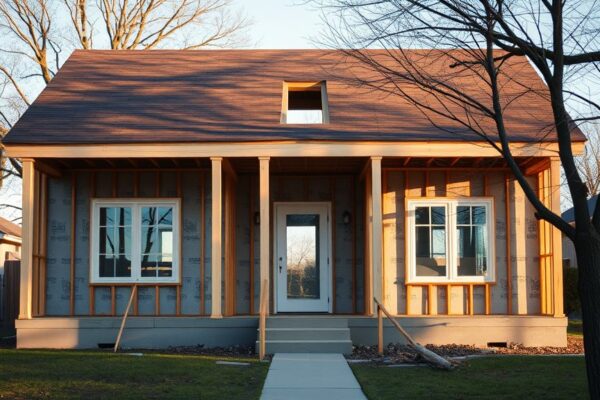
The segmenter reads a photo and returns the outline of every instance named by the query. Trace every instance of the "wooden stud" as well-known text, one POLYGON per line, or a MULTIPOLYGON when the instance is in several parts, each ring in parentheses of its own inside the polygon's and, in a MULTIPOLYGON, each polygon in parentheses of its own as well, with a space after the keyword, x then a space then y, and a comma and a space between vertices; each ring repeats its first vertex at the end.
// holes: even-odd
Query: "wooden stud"
POLYGON ((383 323, 383 313, 381 307, 377 306, 378 328, 378 351, 379 355, 383 355, 384 349, 384 344, 383 323))
POLYGON ((135 171, 134 174, 134 187, 133 189, 134 197, 139 197, 140 176, 140 175, 139 171, 135 171))
MULTIPOLYGON (((134 308, 134 310, 133 312, 136 317, 139 313, 139 292, 136 287, 136 290, 133 306, 134 308)), ((135 285, 136 286, 137 288, 137 285, 135 285)))
MULTIPOLYGON (((552 254, 551 258, 552 278, 552 284, 553 288, 552 293, 553 302, 552 306, 554 317, 564 317, 563 290, 562 248, 561 245, 562 236, 560 231, 549 224, 552 254)), ((560 216, 560 159, 557 157, 552 157, 550 161, 549 178, 551 192, 549 198, 550 209, 560 216)))
POLYGON ((474 294, 473 296, 474 289, 473 284, 469 284, 471 285, 468 285, 468 294, 469 298, 468 303, 468 307, 469 315, 474 315, 474 294))
POLYGON ((41 300, 40 309, 40 316, 45 316, 46 312, 46 289, 47 281, 46 277, 47 263, 47 236, 48 228, 47 230, 48 222, 48 174, 42 174, 41 195, 41 219, 40 217, 41 225, 40 229, 41 235, 41 253, 43 256, 40 273, 40 296, 41 300))
POLYGON ((158 316, 160 315, 160 287, 161 286, 157 285, 155 287, 155 315, 158 316))
POLYGON ((254 307, 254 297, 255 293, 254 282, 255 265, 254 246, 254 227, 255 223, 254 218, 254 180, 251 175, 249 178, 249 209, 248 216, 249 238, 249 310, 249 314, 251 315, 255 314, 254 307))
POLYGON ((452 310, 451 303, 452 286, 451 284, 447 284, 446 287, 446 293, 447 291, 446 300, 446 309, 447 315, 450 315, 452 310))
POLYGON ((161 195, 161 173, 160 171, 156 171, 155 178, 155 197, 160 197, 161 195))
MULTIPOLYGON (((512 281, 511 238, 512 237, 511 232, 512 227, 511 225, 510 202, 510 178, 508 174, 505 174, 505 201, 506 245, 506 262, 507 284, 507 315, 512 315, 512 281)), ((486 285, 486 290, 489 290, 489 285, 486 285)))
POLYGON ((405 308, 406 306, 405 313, 406 315, 410 315, 410 300, 411 296, 410 292, 411 286, 412 285, 406 284, 406 291, 405 308))
POLYGON ((114 285, 110 287, 111 291, 111 315, 114 316, 116 315, 116 285, 115 287, 114 285))
POLYGON ((221 296, 222 290, 222 218, 222 169, 221 167, 222 157, 211 157, 212 169, 212 178, 211 182, 212 194, 211 214, 212 218, 211 231, 211 308, 211 318, 222 318, 221 296))
POLYGON ((116 171, 112 173, 112 197, 114 198, 118 197, 118 175, 116 171))
POLYGON ((491 313, 491 295, 490 286, 489 284, 485 284, 484 286, 485 294, 485 313, 486 315, 490 315, 491 313))
POLYGON ((206 315, 205 302, 205 236, 205 215, 206 211, 205 204, 205 177, 204 173, 201 173, 200 178, 200 189, 201 194, 200 205, 201 210, 200 221, 200 227, 201 231, 200 238, 201 242, 200 247, 200 315, 206 315))
POLYGON ((434 286, 432 285, 427 285, 427 307, 428 305, 427 311, 429 315, 434 315, 433 304, 434 304, 433 299, 433 294, 434 286))
POLYGON ((350 185, 352 189, 352 256, 352 309, 354 314, 358 313, 357 312, 357 301, 356 297, 357 285, 357 259, 356 261, 357 253, 357 237, 356 233, 357 227, 357 205, 356 196, 357 192, 356 187, 356 182, 352 176, 352 184, 350 185))
POLYGON ((260 212, 260 251, 259 255, 260 259, 260 272, 261 284, 260 288, 261 304, 263 303, 263 297, 267 309, 263 312, 268 313, 270 294, 270 225, 270 196, 269 173, 269 167, 270 157, 259 157, 259 194, 260 202, 259 206, 260 212))
MULTIPOLYGON (((183 263, 183 214, 181 211, 179 214, 179 229, 178 227, 179 235, 179 264, 180 274, 182 269, 183 263)), ((182 189, 182 179, 181 172, 176 172, 176 190, 177 196, 180 200, 181 204, 185 203, 184 202, 184 195, 182 189)), ((181 313, 181 286, 178 285, 176 288, 176 314, 178 317, 181 313)))
POLYGON ((372 202, 372 243, 371 250, 373 283, 372 281, 373 292, 369 299, 369 303, 373 303, 372 298, 383 299, 386 297, 383 291, 383 270, 382 247, 383 222, 382 203, 382 173, 381 169, 382 157, 378 156, 371 156, 371 180, 372 202))
POLYGON ((73 173, 71 183, 71 219, 70 242, 70 311, 70 315, 73 316, 75 312, 75 285, 76 281, 75 272, 76 238, 76 204, 77 198, 76 194, 77 188, 77 177, 76 173, 73 173))
POLYGON ((332 253, 331 262, 332 292, 331 299, 332 297, 332 310, 335 314, 337 305, 336 298, 336 232, 336 203, 335 205, 336 197, 335 195, 336 191, 336 178, 330 178, 330 190, 331 212, 330 222, 332 239, 331 248, 331 255, 332 253))

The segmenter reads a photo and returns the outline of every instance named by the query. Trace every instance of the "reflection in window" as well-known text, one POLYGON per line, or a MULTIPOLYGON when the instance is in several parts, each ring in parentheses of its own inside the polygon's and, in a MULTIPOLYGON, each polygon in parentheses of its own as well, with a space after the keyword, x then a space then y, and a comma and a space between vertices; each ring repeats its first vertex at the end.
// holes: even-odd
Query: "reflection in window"
POLYGON ((142 257, 141 266, 141 277, 172 277, 173 234, 173 225, 172 221, 173 209, 170 207, 142 207, 141 242, 142 257))
POLYGON ((131 218, 131 208, 125 207, 100 207, 99 234, 99 251, 98 255, 99 265, 99 277, 131 277, 131 237, 132 233, 131 218))
POLYGON ((458 206, 456 215, 457 241, 458 250, 457 255, 457 268, 459 276, 485 276, 487 271, 487 244, 488 240, 487 236, 486 215, 486 210, 484 206, 458 206))
POLYGON ((446 276, 446 208, 438 206, 424 206, 415 208, 416 271, 416 276, 446 276))
POLYGON ((287 249, 286 253, 287 263, 287 297, 295 299, 301 298, 306 299, 320 299, 319 233, 319 214, 312 215, 287 215, 286 222, 286 231, 287 249))

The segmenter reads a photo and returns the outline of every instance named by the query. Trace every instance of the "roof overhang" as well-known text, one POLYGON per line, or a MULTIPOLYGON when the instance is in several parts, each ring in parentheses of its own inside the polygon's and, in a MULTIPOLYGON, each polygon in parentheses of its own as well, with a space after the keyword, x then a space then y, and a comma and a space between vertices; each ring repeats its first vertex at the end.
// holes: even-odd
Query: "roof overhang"
MULTIPOLYGON (((451 142, 435 141, 403 142, 372 142, 360 141, 354 142, 299 141, 295 142, 241 142, 197 143, 143 143, 121 144, 72 144, 66 145, 6 144, 7 156, 18 158, 149 158, 230 157, 257 157, 261 156, 282 157, 365 157, 372 156, 397 157, 500 157, 499 151, 488 143, 482 142, 455 141, 451 142)), ((516 142, 509 146, 514 157, 558 157, 558 143, 534 143, 516 142)), ((573 142, 572 151, 575 156, 583 154, 585 142, 573 142)))

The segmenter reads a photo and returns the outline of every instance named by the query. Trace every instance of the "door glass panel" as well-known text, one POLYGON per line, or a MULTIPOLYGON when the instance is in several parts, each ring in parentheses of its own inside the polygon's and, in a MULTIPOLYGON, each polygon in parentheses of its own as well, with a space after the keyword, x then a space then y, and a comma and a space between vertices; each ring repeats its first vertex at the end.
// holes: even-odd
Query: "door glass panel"
POLYGON ((288 214, 286 217, 286 236, 287 240, 286 245, 287 263, 286 267, 287 273, 287 298, 292 299, 316 299, 320 298, 319 247, 319 214, 288 214))

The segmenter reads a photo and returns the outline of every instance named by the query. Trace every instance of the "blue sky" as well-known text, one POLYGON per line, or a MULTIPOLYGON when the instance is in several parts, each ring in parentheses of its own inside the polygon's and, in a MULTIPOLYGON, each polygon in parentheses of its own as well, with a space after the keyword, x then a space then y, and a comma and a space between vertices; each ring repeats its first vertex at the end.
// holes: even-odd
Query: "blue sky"
POLYGON ((303 0, 237 0, 239 4, 252 23, 249 29, 251 43, 248 47, 268 49, 295 48, 312 48, 316 47, 309 38, 316 38, 321 28, 320 13, 313 5, 303 4, 303 0))

